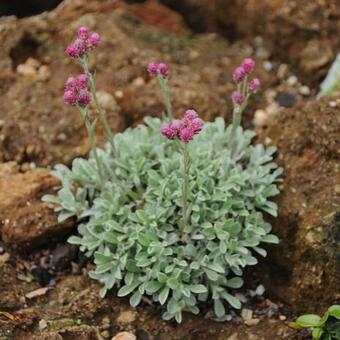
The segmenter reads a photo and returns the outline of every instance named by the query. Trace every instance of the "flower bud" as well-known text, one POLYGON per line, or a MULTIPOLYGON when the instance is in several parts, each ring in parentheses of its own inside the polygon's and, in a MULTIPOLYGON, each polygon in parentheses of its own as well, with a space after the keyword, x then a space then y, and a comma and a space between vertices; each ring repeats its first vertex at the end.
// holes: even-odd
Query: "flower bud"
POLYGON ((75 105, 77 101, 77 98, 74 92, 69 90, 67 90, 66 92, 65 90, 64 97, 64 102, 68 105, 75 105))
POLYGON ((190 128, 183 128, 180 132, 179 136, 180 140, 186 143, 187 143, 193 139, 194 133, 192 129, 190 128))
POLYGON ((250 58, 245 58, 247 59, 244 59, 241 65, 244 69, 247 75, 248 75, 254 70, 255 66, 255 62, 254 60, 250 58))
POLYGON ((98 47, 100 40, 100 35, 97 33, 92 33, 89 38, 89 42, 92 48, 94 48, 98 47))
POLYGON ((81 107, 86 107, 91 101, 91 96, 87 89, 81 89, 78 94, 78 98, 77 99, 78 105, 83 106, 81 107))
POLYGON ((184 118, 190 121, 195 119, 198 118, 198 115, 196 111, 191 109, 189 110, 187 110, 184 115, 184 118))
POLYGON ((78 30, 78 38, 85 40, 89 38, 90 32, 89 28, 85 26, 81 26, 78 30))
POLYGON ((259 90, 260 84, 260 80, 257 78, 255 78, 251 80, 248 85, 249 90, 253 92, 257 92, 258 88, 259 90))
POLYGON ((233 103, 237 105, 242 104, 245 98, 243 94, 239 92, 235 91, 236 92, 233 92, 231 96, 233 103))
POLYGON ((162 135, 169 139, 174 139, 177 134, 176 130, 175 130, 171 124, 165 124, 161 127, 160 131, 162 135))
POLYGON ((85 74, 80 74, 76 79, 77 82, 80 89, 87 89, 88 87, 88 83, 89 79, 87 75, 85 74))
POLYGON ((238 67, 234 70, 233 75, 233 80, 237 83, 241 82, 245 77, 246 76, 246 72, 244 68, 241 66, 239 67, 238 67))
POLYGON ((154 75, 157 74, 158 66, 158 64, 154 62, 150 62, 147 67, 147 70, 150 75, 154 75))
POLYGON ((73 77, 69 77, 66 82, 65 85, 65 89, 68 90, 72 91, 76 89, 78 85, 78 83, 77 79, 73 77))
POLYGON ((199 134, 203 128, 204 122, 200 118, 197 118, 193 119, 190 123, 190 127, 194 133, 195 134, 199 134))
POLYGON ((168 65, 164 63, 160 63, 158 66, 158 70, 157 68, 158 73, 164 76, 167 76, 169 73, 169 69, 168 65))

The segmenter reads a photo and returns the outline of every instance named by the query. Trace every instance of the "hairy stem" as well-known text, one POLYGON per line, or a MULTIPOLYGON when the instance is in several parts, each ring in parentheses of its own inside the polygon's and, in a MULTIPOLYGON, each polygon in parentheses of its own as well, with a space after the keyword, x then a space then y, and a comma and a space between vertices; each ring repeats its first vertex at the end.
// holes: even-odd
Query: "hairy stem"
POLYGON ((183 178, 182 199, 182 213, 183 217, 182 221, 182 228, 184 229, 186 225, 188 216, 187 217, 188 207, 188 200, 189 180, 190 160, 190 158, 188 150, 188 145, 184 143, 183 150, 183 157, 184 167, 183 178))
POLYGON ((87 58, 86 58, 81 61, 84 71, 88 76, 89 77, 89 81, 90 91, 93 97, 96 109, 100 120, 103 125, 105 132, 107 138, 111 146, 112 152, 113 154, 115 150, 114 143, 114 137, 108 122, 105 114, 98 100, 97 95, 95 84, 95 82, 93 74, 89 71, 88 62, 87 58))
POLYGON ((96 141, 95 132, 96 121, 95 121, 91 123, 88 113, 88 109, 86 108, 80 108, 80 109, 82 113, 87 131, 89 139, 91 150, 93 153, 96 163, 98 171, 100 181, 101 189, 104 189, 105 185, 105 174, 103 165, 97 151, 96 145, 96 141))
POLYGON ((161 75, 157 75, 157 79, 159 86, 161 90, 165 105, 166 109, 166 115, 165 117, 163 112, 163 119, 167 118, 172 118, 172 111, 171 96, 169 87, 168 78, 166 78, 161 75))

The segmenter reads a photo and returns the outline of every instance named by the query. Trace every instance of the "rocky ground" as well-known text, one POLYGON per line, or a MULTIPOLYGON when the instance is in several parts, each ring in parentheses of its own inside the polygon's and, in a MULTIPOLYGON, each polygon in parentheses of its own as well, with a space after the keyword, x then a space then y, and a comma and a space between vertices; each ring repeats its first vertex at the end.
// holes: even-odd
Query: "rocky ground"
MULTIPOLYGON (((187 10, 195 6, 191 0, 170 4, 184 14, 184 18, 155 1, 129 5, 122 1, 96 0, 89 2, 78 0, 66 0, 53 11, 22 19, 11 17, 0 19, 0 36, 3 47, 0 52, 0 284, 0 339, 112 339, 193 339, 304 339, 307 334, 294 331, 287 325, 298 313, 311 311, 322 312, 327 306, 340 300, 339 254, 340 192, 339 160, 340 156, 340 95, 316 100, 320 78, 324 77, 337 49, 338 14, 332 2, 317 1, 294 9, 292 1, 247 2, 243 9, 244 21, 232 15, 227 19, 218 15, 227 3, 222 0, 196 2, 207 15, 199 28, 187 10), (40 201, 42 195, 56 190, 58 182, 43 169, 59 162, 68 164, 77 156, 86 155, 89 149, 81 119, 73 109, 65 106, 61 98, 65 79, 80 70, 64 56, 64 48, 71 40, 75 30, 82 23, 101 33, 103 40, 91 67, 96 69, 100 100, 107 113, 112 128, 117 132, 140 123, 144 115, 159 115, 163 103, 154 80, 148 77, 145 68, 150 59, 163 60, 171 65, 171 83, 175 109, 178 114, 188 107, 195 107, 207 121, 219 115, 229 121, 231 113, 229 95, 233 89, 231 71, 245 56, 254 55, 258 64, 257 75, 262 81, 264 90, 257 95, 247 110, 244 125, 257 129, 259 142, 278 146, 277 160, 285 169, 279 198, 279 218, 272 221, 274 230, 281 240, 280 245, 268 248, 269 258, 247 272, 249 285, 239 292, 245 304, 241 312, 230 311, 231 322, 213 321, 209 306, 204 306, 201 316, 185 315, 182 325, 161 321, 159 308, 146 301, 136 309, 130 308, 127 300, 116 297, 114 291, 102 301, 98 295, 98 285, 86 276, 92 265, 75 248, 66 243, 67 236, 75 232, 75 221, 59 224, 51 207, 40 201), (256 15, 263 8, 269 20, 260 26, 256 15), (187 24, 196 29, 220 31, 224 37, 214 33, 193 33, 187 24), (287 34, 284 41, 277 41, 277 33, 283 28, 287 34)), ((242 1, 234 0, 228 8, 231 14, 239 8, 242 1)))

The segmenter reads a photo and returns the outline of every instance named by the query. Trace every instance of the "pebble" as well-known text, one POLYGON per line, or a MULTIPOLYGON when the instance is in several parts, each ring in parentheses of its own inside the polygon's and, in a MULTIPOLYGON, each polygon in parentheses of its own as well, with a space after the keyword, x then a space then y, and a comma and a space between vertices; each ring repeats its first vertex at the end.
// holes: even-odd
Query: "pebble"
POLYGON ((121 332, 117 334, 110 340, 136 340, 136 336, 132 333, 128 332, 121 332))
POLYGON ((99 102, 101 106, 104 110, 114 110, 117 104, 114 98, 110 93, 103 91, 99 91, 96 93, 99 102))
POLYGON ((290 91, 289 92, 285 92, 279 93, 278 94, 276 98, 277 102, 278 102, 279 106, 288 108, 293 107, 296 103, 296 94, 290 91))
POLYGON ((266 111, 262 110, 256 110, 255 115, 254 113, 253 123, 255 127, 262 127, 266 124, 268 117, 268 115, 266 111))
POLYGON ((145 85, 145 81, 144 78, 140 77, 135 78, 132 82, 132 85, 136 87, 143 87, 145 85))
POLYGON ((106 339, 107 338, 110 336, 109 332, 106 330, 105 330, 100 333, 102 337, 106 339))
POLYGON ((134 311, 128 310, 121 312, 117 318, 117 323, 121 325, 125 325, 133 323, 136 319, 136 314, 138 314, 134 311))
POLYGON ((116 98, 121 99, 125 96, 124 95, 123 91, 119 90, 116 90, 114 94, 116 98))
POLYGON ((21 64, 17 66, 17 73, 23 76, 25 76, 31 78, 35 77, 36 75, 36 69, 32 66, 24 64, 21 64))
POLYGON ((263 61, 263 66, 266 71, 269 72, 273 69, 273 64, 271 62, 267 61, 265 61, 264 63, 263 61))
POLYGON ((47 328, 48 325, 47 324, 46 320, 42 319, 39 321, 39 330, 41 331, 46 328, 47 328))
POLYGON ((249 309, 245 308, 244 307, 241 311, 241 315, 243 319, 243 320, 248 321, 246 320, 251 320, 253 315, 253 311, 249 309))
POLYGON ((308 86, 304 85, 299 88, 299 93, 305 96, 309 96, 311 91, 310 92, 310 88, 308 86))
POLYGON ((330 107, 333 108, 337 107, 337 102, 335 101, 330 101, 329 104, 330 107))
POLYGON ((256 326, 260 321, 260 319, 256 319, 258 318, 254 319, 246 320, 243 322, 248 326, 256 326))
POLYGON ((38 69, 37 78, 37 79, 41 81, 45 81, 49 79, 51 76, 51 72, 48 66, 44 65, 43 65, 38 69))
POLYGON ((288 318, 284 315, 280 315, 279 318, 281 321, 284 321, 288 318))
POLYGON ((226 340, 237 340, 238 338, 238 333, 233 333, 233 334, 229 336, 226 340))
POLYGON ((261 296, 263 295, 265 291, 265 288, 261 283, 256 289, 255 291, 256 295, 261 296))
POLYGON ((293 86, 297 84, 298 80, 299 79, 295 76, 290 76, 287 80, 287 84, 293 86))

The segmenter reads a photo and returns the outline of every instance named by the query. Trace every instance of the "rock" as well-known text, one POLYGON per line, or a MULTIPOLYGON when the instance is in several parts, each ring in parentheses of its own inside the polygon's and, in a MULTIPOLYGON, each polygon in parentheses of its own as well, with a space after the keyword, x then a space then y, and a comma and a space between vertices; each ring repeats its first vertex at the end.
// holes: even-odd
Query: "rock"
POLYGON ((244 323, 248 326, 255 326, 259 324, 260 320, 261 319, 248 319, 250 320, 245 320, 244 323))
POLYGON ((116 110, 117 106, 117 104, 114 98, 110 93, 103 91, 98 91, 97 93, 97 97, 99 102, 101 106, 104 110, 108 110, 112 111, 116 110))
POLYGON ((25 76, 34 79, 36 75, 36 69, 32 66, 24 64, 19 64, 17 68, 17 73, 23 76, 25 76))
POLYGON ((125 332, 121 332, 115 335, 112 339, 113 340, 135 340, 137 339, 135 335, 133 333, 127 332, 123 331, 125 332))
POLYGON ((47 173, 49 172, 42 170, 27 172, 23 174, 15 174, 0 179, 0 234, 4 243, 19 250, 26 250, 46 244, 52 240, 60 239, 72 231, 73 221, 69 220, 63 223, 58 223, 56 213, 45 203, 41 201, 41 197, 47 193, 51 193, 58 184, 58 180, 47 173))
POLYGON ((116 320, 119 325, 127 325, 133 323, 136 319, 137 313, 134 311, 130 310, 126 310, 126 311, 121 312, 118 316, 116 320))
POLYGON ((288 108, 294 106, 296 102, 296 95, 294 92, 288 91, 290 92, 286 92, 278 93, 278 94, 276 99, 279 105, 279 106, 288 108))
MULTIPOLYGON (((279 245, 269 247, 266 264, 258 274, 267 290, 268 296, 273 296, 289 304, 298 313, 302 313, 308 310, 320 313, 340 297, 339 293, 340 273, 338 269, 340 265, 339 253, 340 239, 339 233, 340 217, 340 196, 334 189, 339 183, 340 133, 340 117, 338 109, 329 107, 329 98, 324 98, 320 100, 309 101, 290 109, 281 110, 279 115, 272 119, 266 129, 260 131, 259 140, 270 138, 272 142, 278 149, 276 161, 283 167, 284 171, 280 194, 276 199, 279 209, 277 219, 272 219, 273 231, 280 239, 279 245)), ((334 101, 340 97, 334 97, 334 101)))
POLYGON ((75 260, 77 257, 78 251, 78 247, 74 245, 67 243, 63 244, 61 244, 56 247, 53 251, 51 255, 51 266, 58 271, 64 270, 65 269, 69 266, 71 261, 75 260))
POLYGON ((42 319, 39 321, 39 325, 38 326, 40 331, 41 331, 47 328, 48 326, 46 320, 42 319))
POLYGON ((261 127, 265 126, 266 123, 268 119, 268 115, 266 111, 262 110, 256 110, 254 116, 253 123, 255 127, 261 127))
POLYGON ((243 308, 241 311, 241 315, 244 321, 246 321, 252 319, 253 313, 253 311, 249 309, 243 308))

